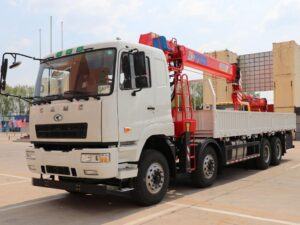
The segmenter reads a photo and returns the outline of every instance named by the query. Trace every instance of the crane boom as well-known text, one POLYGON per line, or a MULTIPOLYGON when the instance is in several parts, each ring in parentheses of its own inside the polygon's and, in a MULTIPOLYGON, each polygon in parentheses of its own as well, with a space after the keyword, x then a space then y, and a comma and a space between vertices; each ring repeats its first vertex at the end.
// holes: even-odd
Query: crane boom
POLYGON ((183 45, 178 45, 176 39, 173 38, 169 41, 163 36, 153 33, 148 33, 146 34, 142 34, 140 37, 139 43, 147 45, 158 48, 164 51, 168 62, 170 71, 182 71, 185 67, 189 67, 209 73, 219 77, 226 78, 228 82, 235 82, 237 77, 236 65, 223 62, 214 58, 186 47, 183 45), (173 64, 175 60, 180 64, 173 64))
POLYGON ((220 61, 216 59, 188 48, 181 46, 181 47, 183 54, 183 62, 184 66, 189 67, 209 73, 213 74, 217 76, 225 78, 229 81, 235 81, 236 76, 235 71, 235 65, 233 65, 226 63, 220 61))

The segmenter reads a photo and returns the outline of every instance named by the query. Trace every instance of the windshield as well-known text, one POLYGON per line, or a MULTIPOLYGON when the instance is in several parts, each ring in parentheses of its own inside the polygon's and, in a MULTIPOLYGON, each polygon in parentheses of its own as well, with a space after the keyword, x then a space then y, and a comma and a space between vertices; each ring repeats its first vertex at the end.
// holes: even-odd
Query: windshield
POLYGON ((96 51, 60 58, 43 63, 42 62, 36 83, 35 96, 44 97, 50 96, 73 97, 87 96, 108 95, 112 93, 113 85, 116 50, 114 49, 104 49, 96 51))

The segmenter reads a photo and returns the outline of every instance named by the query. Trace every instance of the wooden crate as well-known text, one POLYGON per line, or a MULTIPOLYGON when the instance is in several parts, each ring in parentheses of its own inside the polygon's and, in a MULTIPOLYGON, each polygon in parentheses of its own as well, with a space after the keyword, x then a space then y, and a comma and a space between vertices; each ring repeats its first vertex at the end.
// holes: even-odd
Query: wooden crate
POLYGON ((275 111, 283 110, 286 108, 300 107, 300 46, 294 41, 288 41, 290 42, 273 43, 273 60, 274 92, 274 103, 275 111))
MULTIPOLYGON (((226 102, 231 102, 232 84, 228 83, 227 82, 225 78, 214 77, 207 73, 204 73, 203 94, 203 103, 206 104, 212 104, 212 97, 211 93, 207 79, 211 79, 216 93, 217 99, 217 103, 226 102)), ((217 51, 206 53, 205 54, 209 56, 213 57, 225 62, 232 63, 237 63, 238 55, 235 53, 228 50, 223 50, 225 51, 217 51)))

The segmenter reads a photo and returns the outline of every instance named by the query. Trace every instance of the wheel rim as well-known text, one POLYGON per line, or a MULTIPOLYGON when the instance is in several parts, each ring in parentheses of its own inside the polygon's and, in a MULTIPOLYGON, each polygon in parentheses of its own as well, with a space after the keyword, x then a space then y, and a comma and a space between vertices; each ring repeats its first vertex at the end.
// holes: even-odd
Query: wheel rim
POLYGON ((203 169, 204 177, 207 179, 211 179, 214 175, 216 167, 215 161, 212 155, 206 155, 203 162, 203 169))
POLYGON ((152 163, 148 169, 147 171, 146 178, 146 182, 147 188, 150 193, 155 194, 159 192, 162 188, 165 180, 165 176, 163 168, 160 163, 152 163))
POLYGON ((281 156, 281 150, 282 152, 281 145, 280 143, 277 143, 275 149, 276 158, 279 160, 281 156))
POLYGON ((265 145, 263 151, 263 157, 265 162, 268 163, 270 159, 270 147, 267 145, 265 145))

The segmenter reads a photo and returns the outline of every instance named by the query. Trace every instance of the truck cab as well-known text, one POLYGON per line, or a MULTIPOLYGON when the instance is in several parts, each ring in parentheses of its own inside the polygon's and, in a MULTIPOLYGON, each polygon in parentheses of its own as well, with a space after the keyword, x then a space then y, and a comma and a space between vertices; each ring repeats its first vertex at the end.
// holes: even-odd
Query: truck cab
POLYGON ((44 58, 41 62, 36 82, 35 94, 37 98, 30 110, 30 140, 32 145, 26 152, 28 167, 33 172, 44 175, 50 175, 68 178, 93 179, 125 179, 137 176, 138 171, 137 166, 142 150, 149 139, 157 137, 164 138, 174 135, 174 131, 171 110, 171 93, 168 70, 165 55, 158 49, 139 44, 131 44, 120 41, 77 47, 54 53, 44 58))

